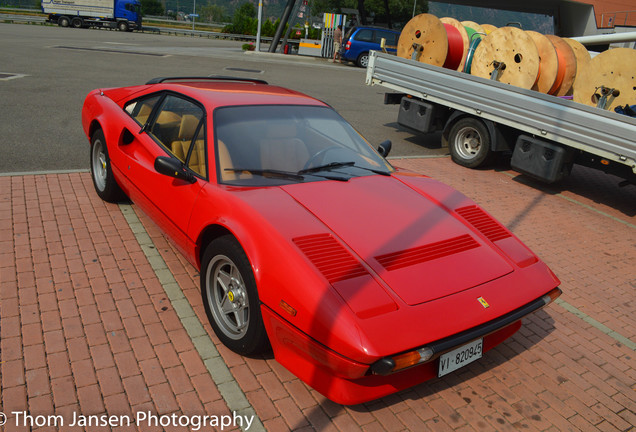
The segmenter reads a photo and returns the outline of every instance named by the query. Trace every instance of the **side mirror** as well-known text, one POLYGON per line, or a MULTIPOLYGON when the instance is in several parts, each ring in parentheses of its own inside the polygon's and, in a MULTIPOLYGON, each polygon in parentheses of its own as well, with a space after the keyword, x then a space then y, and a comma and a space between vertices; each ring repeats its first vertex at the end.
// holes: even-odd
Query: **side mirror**
POLYGON ((167 176, 183 180, 189 183, 196 183, 196 177, 192 173, 187 170, 182 162, 174 158, 164 156, 160 156, 155 159, 154 166, 155 170, 159 173, 167 176))
POLYGON ((392 143, 390 140, 386 140, 380 144, 377 150, 382 157, 386 158, 390 152, 392 148, 392 143))

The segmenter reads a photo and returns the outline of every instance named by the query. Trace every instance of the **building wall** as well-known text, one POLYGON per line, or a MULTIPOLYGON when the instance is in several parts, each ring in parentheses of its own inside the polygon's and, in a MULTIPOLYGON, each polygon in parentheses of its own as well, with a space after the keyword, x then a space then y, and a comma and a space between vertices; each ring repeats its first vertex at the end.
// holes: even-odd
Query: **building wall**
POLYGON ((615 25, 621 25, 636 26, 636 1, 632 0, 577 0, 583 3, 591 4, 594 6, 597 24, 598 27, 609 27, 609 19, 612 18, 615 25))

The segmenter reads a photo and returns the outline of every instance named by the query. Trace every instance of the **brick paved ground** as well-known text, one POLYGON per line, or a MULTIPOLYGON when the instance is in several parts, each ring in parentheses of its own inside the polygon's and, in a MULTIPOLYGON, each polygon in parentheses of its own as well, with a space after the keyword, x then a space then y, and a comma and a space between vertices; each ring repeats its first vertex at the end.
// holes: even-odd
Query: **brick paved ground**
MULTIPOLYGON (((547 262, 564 283, 562 301, 526 319, 520 333, 481 359, 456 373, 365 405, 345 407, 332 403, 302 383, 269 357, 252 359, 235 355, 219 344, 206 320, 198 289, 198 276, 144 215, 137 214, 166 265, 217 348, 235 380, 267 430, 365 431, 438 430, 632 430, 636 420, 636 365, 634 348, 624 345, 636 342, 636 187, 616 188, 613 178, 580 169, 559 188, 542 188, 506 170, 466 170, 445 159, 393 160, 393 164, 431 175, 465 192, 516 233, 547 262)), ((229 415, 234 402, 213 382, 208 364, 192 341, 191 327, 158 278, 149 259, 119 206, 102 203, 94 193, 88 173, 0 177, 0 312, 2 412, 29 411, 31 415, 113 414, 120 415, 139 412, 229 415)), ((10 416, 5 431, 30 429, 10 426, 15 419, 10 416)), ((93 427, 86 430, 111 430, 93 427)))

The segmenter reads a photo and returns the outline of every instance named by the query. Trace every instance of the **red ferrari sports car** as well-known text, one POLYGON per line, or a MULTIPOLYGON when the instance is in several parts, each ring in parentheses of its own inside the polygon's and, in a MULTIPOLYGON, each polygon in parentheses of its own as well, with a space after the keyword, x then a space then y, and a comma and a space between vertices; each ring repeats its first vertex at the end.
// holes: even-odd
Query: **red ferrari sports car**
POLYGON ((251 355, 272 348, 276 359, 303 381, 337 403, 354 404, 375 399, 463 367, 519 330, 524 316, 543 307, 560 295, 559 280, 521 241, 466 196, 428 177, 395 170, 385 159, 391 142, 382 143, 377 151, 327 104, 306 95, 259 81, 223 77, 155 79, 144 85, 91 91, 86 98, 82 113, 83 128, 90 142, 90 165, 96 193, 106 201, 117 201, 125 195, 149 215, 200 272, 203 303, 215 333, 223 343, 238 354, 251 355))

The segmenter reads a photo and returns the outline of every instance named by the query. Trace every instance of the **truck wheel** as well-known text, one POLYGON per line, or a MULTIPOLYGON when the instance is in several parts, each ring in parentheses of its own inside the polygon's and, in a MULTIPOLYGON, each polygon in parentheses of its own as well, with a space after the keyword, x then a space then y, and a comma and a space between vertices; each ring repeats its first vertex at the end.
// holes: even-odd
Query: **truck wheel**
POLYGON ((475 168, 484 164, 487 160, 491 152, 490 151, 491 140, 489 132, 484 123, 477 119, 466 117, 459 120, 451 127, 448 140, 451 157, 454 162, 460 165, 470 168, 475 168))
POLYGON ((129 24, 125 21, 120 21, 118 24, 118 30, 124 32, 128 31, 129 27, 129 24))
POLYGON ((65 16, 62 16, 58 18, 58 25, 61 27, 69 27, 70 23, 70 22, 69 18, 65 16))
POLYGON ((367 68, 369 61, 369 53, 367 52, 360 54, 358 58, 357 59, 357 64, 358 66, 363 68, 367 68))
POLYGON ((84 25, 84 23, 82 19, 78 17, 76 17, 72 19, 71 24, 73 28, 82 28, 84 25))

